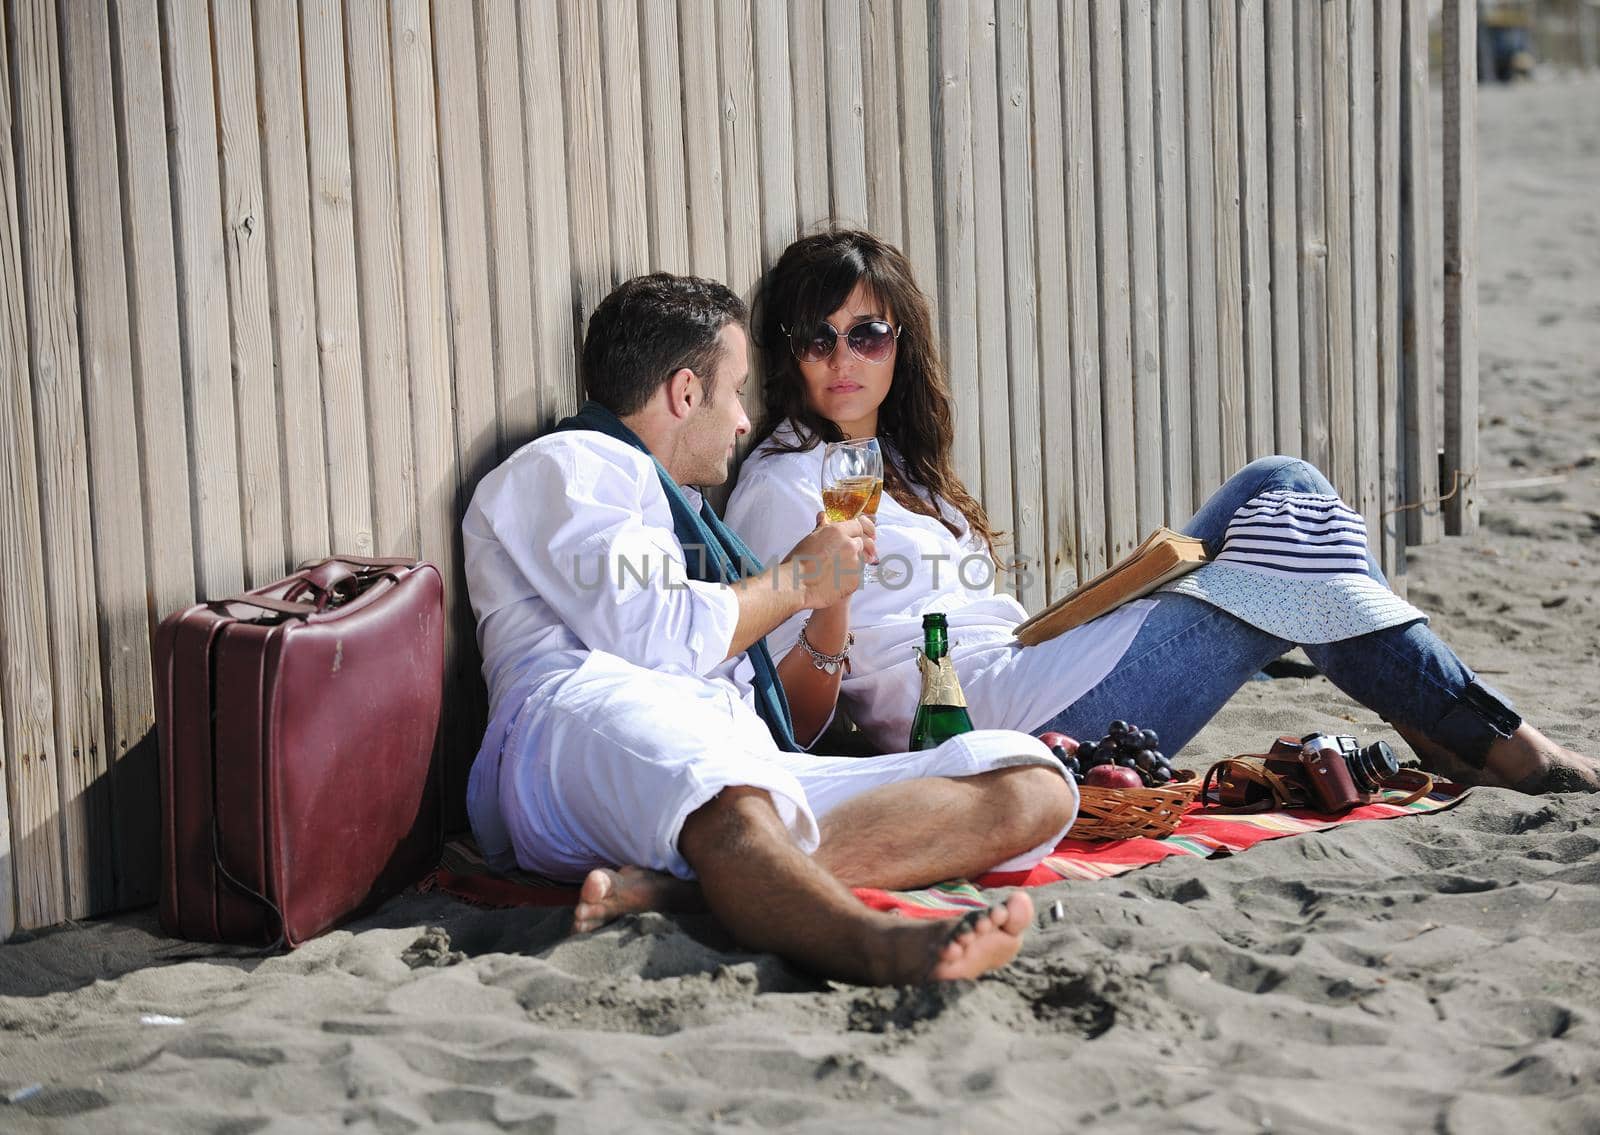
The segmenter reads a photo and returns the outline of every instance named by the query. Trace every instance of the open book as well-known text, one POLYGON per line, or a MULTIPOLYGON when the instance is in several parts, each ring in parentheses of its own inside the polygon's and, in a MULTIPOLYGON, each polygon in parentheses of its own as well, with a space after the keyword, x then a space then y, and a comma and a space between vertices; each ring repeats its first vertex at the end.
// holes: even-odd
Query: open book
POLYGON ((1160 527, 1150 534, 1138 547, 1117 563, 1015 627, 1015 636, 1023 645, 1030 646, 1045 641, 1134 599, 1144 596, 1162 584, 1200 566, 1207 558, 1200 540, 1160 527))

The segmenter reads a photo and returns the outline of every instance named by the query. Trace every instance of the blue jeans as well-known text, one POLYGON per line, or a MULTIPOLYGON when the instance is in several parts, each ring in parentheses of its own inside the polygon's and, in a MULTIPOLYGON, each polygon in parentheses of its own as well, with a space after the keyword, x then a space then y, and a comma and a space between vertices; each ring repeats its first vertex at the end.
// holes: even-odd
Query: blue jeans
MULTIPOLYGON (((1484 684, 1424 623, 1414 622, 1327 644, 1299 644, 1281 639, 1195 597, 1159 591, 1153 597, 1157 604, 1110 675, 1036 731, 1055 730, 1081 740, 1099 739, 1111 721, 1119 718, 1159 732, 1164 752, 1174 756, 1261 667, 1297 645, 1335 686, 1391 723, 1414 728, 1472 766, 1480 768, 1492 741, 1511 734, 1522 721, 1505 697, 1484 684)), ((1333 487, 1314 466, 1298 459, 1276 456, 1256 460, 1228 480, 1184 527, 1185 533, 1202 539, 1209 554, 1219 551, 1228 522, 1241 505, 1259 493, 1273 489, 1333 494, 1333 487)), ((1387 585, 1380 568, 1368 553, 1368 573, 1387 585)))

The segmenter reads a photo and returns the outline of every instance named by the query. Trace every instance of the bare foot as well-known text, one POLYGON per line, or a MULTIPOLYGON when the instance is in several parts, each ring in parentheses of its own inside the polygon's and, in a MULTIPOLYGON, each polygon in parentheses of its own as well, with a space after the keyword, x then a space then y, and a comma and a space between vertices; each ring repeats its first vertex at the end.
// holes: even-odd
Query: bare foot
POLYGON ((625 866, 617 869, 599 868, 591 871, 582 884, 572 927, 573 934, 592 932, 625 914, 647 911, 696 911, 705 909, 699 885, 672 876, 633 866, 625 866))
POLYGON ((927 971, 925 980, 936 981, 971 979, 1009 963, 1020 950, 1023 935, 1031 923, 1034 909, 1031 898, 1021 890, 1012 892, 1004 902, 957 920, 953 928, 947 923, 933 924, 943 936, 936 948, 933 965, 927 971))
POLYGON ((1497 739, 1490 747, 1482 769, 1474 769, 1448 751, 1409 728, 1398 729, 1429 769, 1460 783, 1510 788, 1533 795, 1555 792, 1600 792, 1600 765, 1591 759, 1557 744, 1525 722, 1509 737, 1497 739))

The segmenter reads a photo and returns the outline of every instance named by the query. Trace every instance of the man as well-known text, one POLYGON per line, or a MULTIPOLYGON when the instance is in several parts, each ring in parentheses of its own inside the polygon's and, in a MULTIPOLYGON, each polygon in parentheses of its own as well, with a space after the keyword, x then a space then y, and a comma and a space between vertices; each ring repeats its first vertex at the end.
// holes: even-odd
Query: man
POLYGON ((589 401, 576 417, 517 452, 479 484, 463 522, 467 575, 491 699, 491 722, 467 789, 472 826, 490 862, 583 882, 577 929, 665 901, 672 880, 697 879, 705 903, 745 947, 772 951, 825 975, 880 984, 972 977, 1011 960, 1033 915, 1025 892, 959 923, 906 920, 867 909, 851 893, 852 886, 902 888, 1039 861, 1075 818, 1077 790, 1042 745, 1025 735, 991 730, 965 735, 929 752, 863 759, 812 757, 800 751, 830 719, 848 643, 848 601, 873 550, 871 520, 818 525, 780 565, 739 579, 741 547, 692 488, 726 480, 736 440, 750 428, 740 401, 748 375, 745 306, 719 283, 661 274, 628 280, 598 306, 588 325, 581 370, 589 401), (761 636, 802 609, 813 613, 801 645, 774 664, 761 636))

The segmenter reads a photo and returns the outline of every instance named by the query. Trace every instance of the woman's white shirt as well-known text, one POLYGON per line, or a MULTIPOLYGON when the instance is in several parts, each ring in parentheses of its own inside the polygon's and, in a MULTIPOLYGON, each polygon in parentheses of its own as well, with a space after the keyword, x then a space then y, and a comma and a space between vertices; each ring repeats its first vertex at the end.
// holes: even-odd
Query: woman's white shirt
MULTIPOLYGON (((1120 660, 1154 602, 1139 600, 1034 648, 1022 648, 1012 630, 1027 614, 1011 595, 996 592, 994 569, 986 548, 971 534, 958 511, 941 499, 934 502, 961 535, 934 518, 909 511, 885 492, 876 517, 881 580, 864 584, 851 598, 851 624, 856 640, 840 696, 851 717, 881 749, 898 750, 905 745, 921 687, 914 652, 922 644, 921 617, 928 612, 947 614, 954 662, 976 727, 1035 730, 1102 680, 1120 660)), ((779 561, 814 525, 819 506, 823 446, 788 453, 772 445, 795 438, 788 422, 746 458, 726 512, 726 520, 765 565, 779 561)), ((796 643, 804 612, 766 636, 774 657, 782 657, 796 643)))

